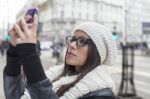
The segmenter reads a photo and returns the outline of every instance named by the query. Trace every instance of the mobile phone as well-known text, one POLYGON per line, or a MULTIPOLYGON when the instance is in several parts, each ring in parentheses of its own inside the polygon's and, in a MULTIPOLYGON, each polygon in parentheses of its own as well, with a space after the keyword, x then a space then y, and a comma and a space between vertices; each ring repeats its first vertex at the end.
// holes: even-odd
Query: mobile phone
MULTIPOLYGON (((39 10, 38 8, 31 8, 27 10, 26 15, 31 15, 33 19, 34 14, 38 14, 39 10)), ((32 23, 33 22, 32 18, 31 20, 27 21, 27 23, 32 23)))

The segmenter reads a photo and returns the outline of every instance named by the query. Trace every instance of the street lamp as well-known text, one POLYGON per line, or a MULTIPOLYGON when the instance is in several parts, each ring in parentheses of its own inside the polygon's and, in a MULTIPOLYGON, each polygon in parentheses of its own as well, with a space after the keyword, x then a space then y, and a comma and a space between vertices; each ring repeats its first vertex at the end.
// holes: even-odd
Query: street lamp
POLYGON ((118 98, 121 99, 141 99, 141 97, 138 97, 136 93, 135 85, 134 80, 134 50, 136 45, 134 44, 129 44, 127 41, 127 21, 128 23, 127 17, 128 11, 126 5, 127 7, 126 2, 126 0, 125 0, 124 15, 124 30, 125 28, 124 32, 123 39, 124 40, 121 45, 122 47, 122 77, 120 87, 118 94, 118 98))

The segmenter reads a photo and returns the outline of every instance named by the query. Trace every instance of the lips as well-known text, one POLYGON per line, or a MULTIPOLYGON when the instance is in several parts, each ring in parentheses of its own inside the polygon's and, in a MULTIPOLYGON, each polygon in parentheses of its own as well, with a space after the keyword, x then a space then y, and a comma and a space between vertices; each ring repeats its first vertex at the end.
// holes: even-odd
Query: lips
POLYGON ((77 56, 71 52, 68 52, 66 56, 66 58, 71 58, 75 56, 77 56))

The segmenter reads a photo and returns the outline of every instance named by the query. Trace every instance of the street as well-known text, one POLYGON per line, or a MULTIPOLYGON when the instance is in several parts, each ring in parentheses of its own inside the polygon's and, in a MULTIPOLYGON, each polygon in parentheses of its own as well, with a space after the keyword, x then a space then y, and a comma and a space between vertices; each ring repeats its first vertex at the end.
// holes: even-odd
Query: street
MULTIPOLYGON (((136 56, 135 57, 135 70, 134 75, 135 73, 135 80, 134 78, 135 84, 135 86, 137 91, 137 95, 141 97, 143 98, 141 99, 149 99, 150 95, 150 55, 149 57, 147 56, 138 55, 136 56)), ((111 69, 112 76, 114 79, 116 84, 117 90, 118 93, 118 89, 120 85, 121 77, 121 66, 122 56, 123 55, 119 54, 116 60, 116 62, 114 66, 109 67, 110 71, 111 69)), ((43 51, 42 54, 41 58, 42 62, 43 65, 45 70, 47 70, 50 66, 54 66, 56 62, 56 59, 52 58, 51 56, 51 52, 49 51, 43 51)), ((5 60, 6 62, 5 58, 0 58, 0 67, 1 65, 0 72, 0 83, 1 81, 0 88, 0 99, 6 99, 4 98, 3 85, 3 69, 5 65, 5 60)))
MULTIPOLYGON (((136 91, 138 96, 142 97, 142 99, 149 99, 150 95, 150 56, 148 57, 149 56, 136 55, 135 58, 134 79, 136 91)), ((121 80, 122 64, 121 66, 122 62, 122 56, 120 53, 117 58, 116 63, 114 66, 110 67, 110 69, 113 75, 113 77, 115 81, 117 89, 117 93, 120 85, 121 80)))

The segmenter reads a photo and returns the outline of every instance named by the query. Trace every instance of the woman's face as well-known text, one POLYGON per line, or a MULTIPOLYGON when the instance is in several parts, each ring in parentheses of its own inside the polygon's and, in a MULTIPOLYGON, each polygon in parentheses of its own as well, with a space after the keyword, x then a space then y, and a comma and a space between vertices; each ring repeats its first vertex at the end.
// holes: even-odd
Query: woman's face
MULTIPOLYGON (((83 64, 84 65, 87 59, 88 53, 88 44, 87 44, 83 46, 77 46, 76 40, 74 41, 72 41, 68 46, 68 50, 66 56, 66 62, 68 65, 72 65, 78 67, 76 68, 80 68, 83 64)), ((77 38, 75 39, 82 38, 88 38, 87 34, 81 31, 77 31, 75 32, 73 37, 77 38)))

